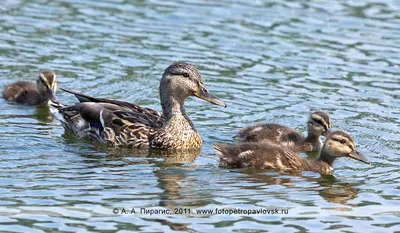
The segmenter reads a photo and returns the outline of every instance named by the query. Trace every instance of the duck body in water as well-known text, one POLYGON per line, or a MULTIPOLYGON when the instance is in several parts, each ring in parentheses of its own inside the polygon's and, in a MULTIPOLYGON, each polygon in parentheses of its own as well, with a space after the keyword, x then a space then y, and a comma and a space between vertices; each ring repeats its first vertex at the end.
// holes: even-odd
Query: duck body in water
POLYGON ((5 86, 3 93, 3 98, 10 102, 14 102, 20 104, 33 106, 34 105, 45 105, 49 104, 49 100, 55 101, 56 99, 55 95, 57 87, 56 78, 56 74, 53 72, 48 70, 40 71, 39 75, 36 80, 36 84, 28 81, 18 81, 14 83, 5 86))

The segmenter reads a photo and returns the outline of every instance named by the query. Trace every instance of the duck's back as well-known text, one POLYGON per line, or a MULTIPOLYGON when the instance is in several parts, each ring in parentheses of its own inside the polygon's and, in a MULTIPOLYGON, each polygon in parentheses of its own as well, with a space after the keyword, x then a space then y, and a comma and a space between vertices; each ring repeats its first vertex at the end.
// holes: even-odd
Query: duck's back
POLYGON ((293 172, 297 172, 305 170, 309 170, 308 164, 298 155, 293 151, 276 144, 268 143, 243 143, 238 145, 215 144, 214 148, 220 156, 222 165, 238 167, 252 167, 280 171, 293 172))
POLYGON ((4 89, 3 96, 5 99, 9 101, 27 105, 36 105, 40 103, 40 95, 37 91, 36 85, 34 83, 26 81, 19 81, 12 84, 7 85, 4 89))
POLYGON ((266 123, 262 124, 259 124, 247 127, 239 131, 239 133, 234 137, 243 142, 263 142, 267 141, 280 144, 284 144, 290 146, 294 146, 301 142, 305 139, 304 135, 299 131, 282 125, 270 123, 266 123))

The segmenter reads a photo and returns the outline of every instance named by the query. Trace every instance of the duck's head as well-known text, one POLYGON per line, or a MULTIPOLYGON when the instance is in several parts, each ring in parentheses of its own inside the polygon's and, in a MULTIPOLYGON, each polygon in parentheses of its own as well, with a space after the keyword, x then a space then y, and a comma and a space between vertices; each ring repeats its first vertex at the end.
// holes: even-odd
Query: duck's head
POLYGON ((326 113, 322 112, 314 112, 310 114, 310 115, 307 122, 307 127, 308 135, 313 135, 318 137, 322 135, 326 137, 330 134, 331 122, 331 121, 329 117, 326 113))
POLYGON ((367 158, 362 154, 356 150, 355 143, 351 136, 346 133, 342 131, 335 131, 330 134, 327 138, 323 146, 320 159, 329 161, 333 162, 336 158, 341 157, 346 157, 354 159, 365 163, 370 164, 367 158))
POLYGON ((188 96, 194 96, 207 101, 216 105, 226 107, 226 105, 219 99, 208 91, 205 87, 203 83, 201 74, 195 66, 191 64, 183 62, 177 62, 170 65, 164 72, 160 84, 160 97, 163 108, 175 103, 172 102, 176 102, 181 105, 188 96))
POLYGON ((43 96, 50 100, 56 100, 56 96, 55 95, 57 87, 56 79, 56 75, 54 72, 47 70, 44 70, 40 71, 39 75, 36 81, 37 87, 38 92, 43 96))

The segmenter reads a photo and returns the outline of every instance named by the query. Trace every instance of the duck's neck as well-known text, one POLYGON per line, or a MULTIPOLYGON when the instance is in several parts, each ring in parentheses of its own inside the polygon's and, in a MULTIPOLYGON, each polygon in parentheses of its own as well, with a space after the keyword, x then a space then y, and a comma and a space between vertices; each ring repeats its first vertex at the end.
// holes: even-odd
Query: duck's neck
POLYGON ((320 173, 327 174, 331 173, 333 170, 332 166, 325 162, 320 160, 312 160, 306 159, 305 161, 307 165, 308 169, 308 170, 320 173))
POLYGON ((163 99, 162 102, 163 115, 166 123, 165 124, 165 128, 168 128, 173 131, 179 131, 183 133, 183 131, 189 132, 192 131, 197 133, 197 132, 193 124, 189 118, 186 114, 184 108, 184 98, 180 99, 169 95, 168 99, 163 99))
POLYGON ((321 149, 322 145, 322 143, 319 135, 314 135, 309 132, 307 133, 307 137, 305 138, 304 143, 310 143, 313 147, 313 151, 317 151, 321 149))
POLYGON ((329 156, 328 153, 323 149, 322 149, 319 156, 318 161, 319 161, 323 162, 327 164, 331 167, 332 167, 334 162, 336 158, 337 157, 329 156))
POLYGON ((335 157, 329 156, 323 149, 320 153, 318 160, 305 160, 309 168, 309 170, 314 171, 320 173, 331 173, 333 170, 333 164, 335 160, 335 157))
POLYGON ((171 96, 166 100, 162 100, 161 106, 162 104, 163 115, 166 121, 167 122, 176 117, 185 116, 186 116, 186 114, 184 108, 184 100, 178 100, 175 98, 171 96))
POLYGON ((183 102, 177 101, 172 98, 167 100, 162 98, 163 117, 164 115, 165 122, 164 126, 156 131, 154 138, 151 142, 150 147, 154 148, 165 149, 179 149, 200 148, 202 144, 200 136, 196 130, 193 124, 189 118, 186 114, 183 107, 183 102))

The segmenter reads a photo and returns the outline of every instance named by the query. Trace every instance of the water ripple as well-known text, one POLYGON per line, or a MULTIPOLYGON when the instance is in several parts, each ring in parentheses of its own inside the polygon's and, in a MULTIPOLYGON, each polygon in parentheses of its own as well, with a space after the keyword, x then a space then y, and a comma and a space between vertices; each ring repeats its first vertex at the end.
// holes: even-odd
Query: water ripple
MULTIPOLYGON (((266 230, 295 232, 331 230, 342 231, 398 231, 399 182, 400 88, 399 74, 400 28, 398 17, 400 5, 393 1, 286 1, 274 2, 237 0, 213 2, 201 0, 168 2, 156 0, 131 2, 119 0, 85 1, 68 0, 48 1, 5 1, 0 5, 0 52, 2 56, 0 86, 21 79, 33 80, 40 68, 56 70, 59 86, 93 95, 135 102, 159 110, 158 87, 162 71, 173 61, 184 60, 197 65, 203 74, 205 85, 228 104, 228 108, 222 109, 193 98, 186 100, 186 110, 205 141, 200 156, 193 162, 194 157, 181 157, 189 164, 179 165, 166 165, 161 158, 153 158, 131 152, 114 153, 84 141, 65 135, 59 123, 45 110, 0 102, 0 231, 32 232, 167 231, 187 231, 206 232, 219 230, 261 232, 266 230), (370 166, 344 159, 337 161, 333 177, 306 172, 299 176, 287 176, 251 169, 223 169, 218 167, 218 159, 211 146, 214 141, 233 142, 232 137, 241 127, 258 122, 276 122, 304 130, 308 112, 322 109, 330 114, 334 128, 348 131, 355 139, 359 149, 374 163, 370 166), (177 215, 113 215, 112 208, 160 207, 165 208, 187 207, 208 209, 236 207, 249 209, 276 207, 290 208, 290 215, 213 215, 208 217, 177 215)), ((74 103, 74 97, 59 90, 59 98, 65 103, 74 103)))

